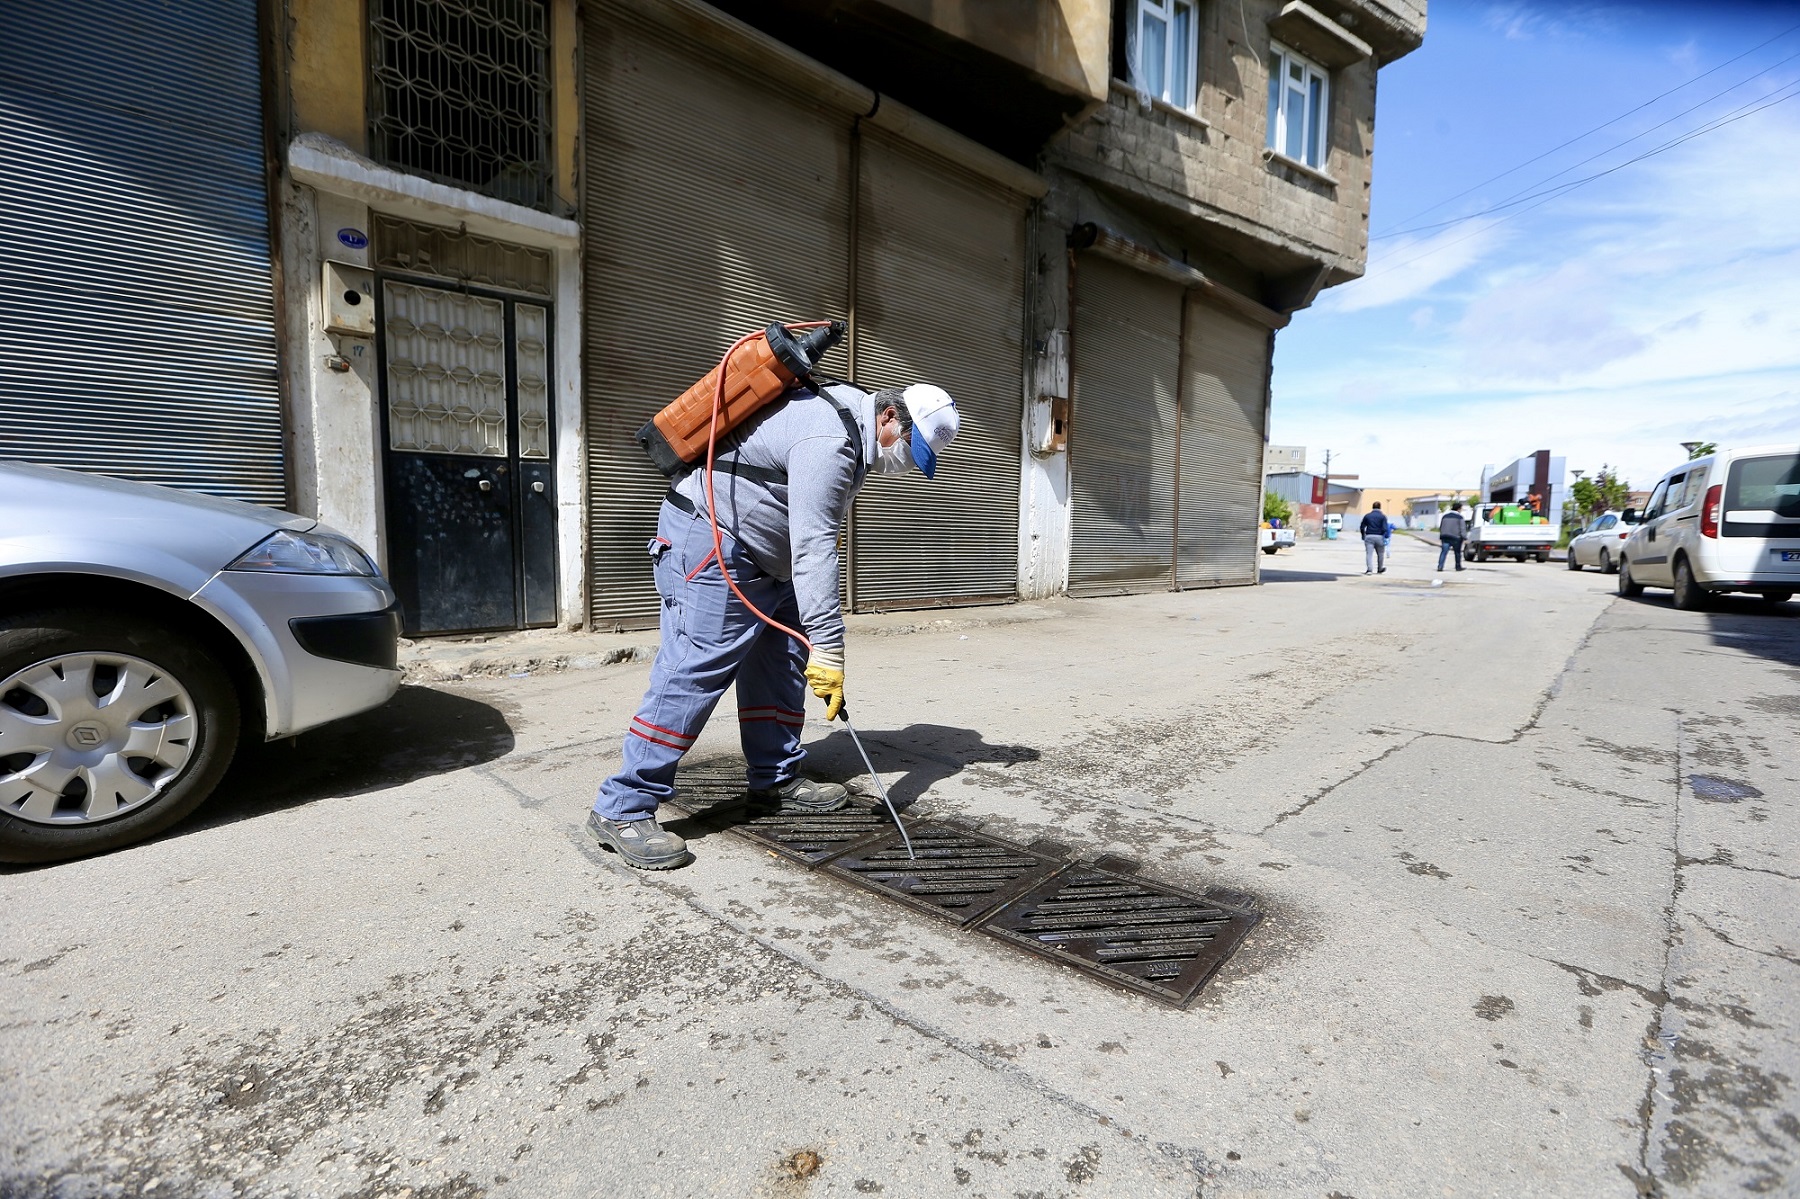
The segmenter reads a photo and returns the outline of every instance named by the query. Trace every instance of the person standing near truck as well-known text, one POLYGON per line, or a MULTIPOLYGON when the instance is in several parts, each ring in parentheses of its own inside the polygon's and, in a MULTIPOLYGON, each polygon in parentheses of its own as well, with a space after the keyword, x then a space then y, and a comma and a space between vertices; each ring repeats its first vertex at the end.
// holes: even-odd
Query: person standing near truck
POLYGON ((1461 501, 1452 502, 1451 510, 1440 518, 1439 528, 1440 540, 1440 553, 1436 569, 1442 572, 1447 555, 1454 554, 1455 570, 1464 571, 1462 548, 1467 529, 1461 501))
POLYGON ((1370 512, 1363 517, 1359 527, 1365 546, 1365 574, 1386 573, 1385 557, 1386 543, 1391 527, 1387 517, 1382 511, 1380 501, 1372 503, 1370 512))

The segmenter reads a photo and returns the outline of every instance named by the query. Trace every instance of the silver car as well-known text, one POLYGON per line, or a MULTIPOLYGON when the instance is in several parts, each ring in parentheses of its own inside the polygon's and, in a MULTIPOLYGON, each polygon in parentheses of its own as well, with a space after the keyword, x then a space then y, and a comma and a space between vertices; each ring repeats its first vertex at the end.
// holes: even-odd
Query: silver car
POLYGON ((1632 529, 1637 526, 1636 514, 1629 511, 1623 514, 1608 512, 1596 517, 1569 542, 1566 564, 1570 570, 1579 570, 1587 566, 1594 566, 1604 573, 1616 573, 1621 550, 1632 529))
POLYGON ((384 703, 400 685, 395 653, 400 620, 393 590, 358 545, 311 519, 229 500, 13 461, 0 461, 0 862, 46 862, 116 848, 164 830, 200 805, 224 773, 241 738, 281 738, 384 703))

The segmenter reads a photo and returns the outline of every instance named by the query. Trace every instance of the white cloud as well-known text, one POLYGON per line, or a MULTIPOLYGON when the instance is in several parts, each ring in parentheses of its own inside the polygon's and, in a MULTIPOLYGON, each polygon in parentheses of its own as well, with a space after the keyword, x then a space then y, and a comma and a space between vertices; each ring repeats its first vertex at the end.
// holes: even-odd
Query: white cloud
POLYGON ((1374 243, 1371 249, 1368 269, 1364 278, 1329 291, 1321 305, 1330 311, 1353 312, 1377 308, 1414 298, 1459 275, 1506 243, 1506 231, 1479 224, 1472 228, 1458 225, 1427 237, 1401 237, 1374 243))
POLYGON ((1504 284, 1484 293, 1469 304, 1457 329, 1470 374, 1491 379, 1554 380, 1596 369, 1640 351, 1649 344, 1645 337, 1621 325, 1614 312, 1613 282, 1584 262, 1567 263, 1543 275, 1504 284))
POLYGON ((1630 18, 1632 10, 1623 6, 1582 4, 1560 4, 1549 7, 1523 3, 1506 3, 1489 6, 1484 18, 1485 26, 1510 40, 1528 40, 1536 37, 1561 38, 1592 34, 1605 35, 1616 33, 1624 21, 1630 18))

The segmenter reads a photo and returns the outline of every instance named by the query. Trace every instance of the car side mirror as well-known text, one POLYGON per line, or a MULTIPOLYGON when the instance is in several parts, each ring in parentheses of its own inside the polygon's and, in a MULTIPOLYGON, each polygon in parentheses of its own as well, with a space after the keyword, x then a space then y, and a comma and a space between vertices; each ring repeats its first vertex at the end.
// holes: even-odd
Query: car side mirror
POLYGON ((1635 508, 1628 507, 1622 514, 1621 519, 1621 523, 1636 523, 1640 518, 1640 512, 1635 508))

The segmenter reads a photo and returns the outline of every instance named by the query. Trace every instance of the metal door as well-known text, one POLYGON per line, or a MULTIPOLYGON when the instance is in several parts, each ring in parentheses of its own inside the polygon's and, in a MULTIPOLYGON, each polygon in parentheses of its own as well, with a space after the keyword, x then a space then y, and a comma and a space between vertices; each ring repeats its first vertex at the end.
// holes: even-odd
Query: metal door
POLYGON ((1069 594, 1087 596, 1169 589, 1174 584, 1177 396, 1181 356, 1182 290, 1179 285, 1088 254, 1077 265, 1074 365, 1075 398, 1071 458, 1071 533, 1069 594))
POLYGON ((1025 200, 906 144, 872 131, 861 135, 853 372, 859 383, 882 387, 924 382, 940 385, 955 398, 962 417, 961 431, 937 478, 873 476, 855 508, 852 524, 852 593, 857 609, 1016 597, 1025 306, 1025 200))
POLYGON ((0 454, 269 505, 288 503, 276 339, 257 0, 37 2, 0 4, 0 362, 0 454))
POLYGON ((389 573, 401 601, 407 634, 423 634, 511 629, 555 623, 555 517, 547 305, 384 277, 380 288, 381 365, 389 573))
MULTIPOLYGON (((637 428, 711 369, 732 340, 773 320, 814 320, 847 315, 849 266, 849 120, 785 86, 780 78, 717 56, 695 41, 641 23, 613 4, 585 4, 583 169, 584 395, 587 434, 591 620, 595 628, 655 627, 660 607, 644 547, 654 532, 659 503, 669 484, 633 440, 637 428)), ((825 373, 844 374, 848 361, 842 346, 826 357, 825 373)))
POLYGON ((1256 549, 1262 491, 1271 331, 1266 325, 1241 318, 1197 296, 1190 296, 1183 359, 1184 380, 1180 439, 1177 585, 1184 587, 1255 583, 1256 549))

